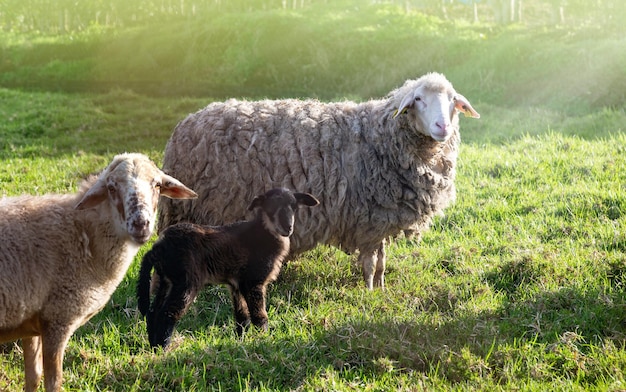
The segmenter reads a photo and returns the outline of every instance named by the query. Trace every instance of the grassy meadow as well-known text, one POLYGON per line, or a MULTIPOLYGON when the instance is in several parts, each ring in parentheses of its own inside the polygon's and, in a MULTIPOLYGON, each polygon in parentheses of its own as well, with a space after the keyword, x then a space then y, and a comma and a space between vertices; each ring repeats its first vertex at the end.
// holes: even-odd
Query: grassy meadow
MULTIPOLYGON (((310 2, 302 8, 223 9, 196 17, 175 15, 114 27, 92 23, 82 29, 53 33, 17 25, 0 31, 0 195, 75 191, 81 178, 103 168, 118 152, 139 150, 160 163, 165 143, 177 122, 212 101, 232 97, 304 97, 363 100, 384 95, 404 81, 430 71, 442 71, 482 115, 479 120, 461 118, 462 145, 457 174, 457 201, 419 240, 399 238, 388 246, 387 290, 365 291, 356 257, 322 245, 285 266, 278 281, 270 286, 268 304, 270 331, 266 335, 252 329, 241 339, 235 336, 229 293, 222 286, 206 289, 179 325, 168 352, 152 352, 136 305, 135 287, 142 250, 107 306, 72 336, 64 362, 64 388, 68 391, 447 391, 626 391, 626 213, 626 35, 621 23, 540 23, 497 25, 487 20, 476 24, 462 17, 447 19, 401 6, 354 1, 310 2)), ((23 366, 19 343, 0 344, 0 391, 19 391, 24 387, 23 366)), ((541 0, 525 0, 529 11, 542 12, 541 0)), ((613 15, 626 15, 626 6, 618 4, 613 15)))

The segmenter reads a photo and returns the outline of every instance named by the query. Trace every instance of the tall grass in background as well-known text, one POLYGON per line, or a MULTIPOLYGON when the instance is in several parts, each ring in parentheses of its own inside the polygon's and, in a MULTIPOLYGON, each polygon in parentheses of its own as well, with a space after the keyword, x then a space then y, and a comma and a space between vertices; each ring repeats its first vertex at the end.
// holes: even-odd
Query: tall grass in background
MULTIPOLYGON (((128 16, 142 14, 114 29, 98 21, 94 8, 83 18, 93 21, 82 30, 49 36, 35 29, 21 34, 17 28, 0 34, 0 85, 59 91, 105 92, 114 87, 151 95, 228 97, 233 96, 305 96, 326 99, 379 96, 405 80, 432 70, 443 72, 465 93, 492 104, 505 106, 526 105, 590 111, 602 107, 619 107, 624 100, 625 38, 623 25, 611 23, 608 14, 597 15, 591 12, 577 24, 553 25, 549 18, 536 16, 542 23, 508 25, 471 23, 463 18, 443 20, 417 6, 406 8, 390 2, 310 1, 300 8, 283 7, 276 2, 251 2, 249 7, 225 7, 226 2, 205 2, 207 9, 200 7, 195 16, 157 12, 157 5, 150 2, 123 13, 128 16)), ((545 9, 547 2, 542 0, 526 0, 525 9, 545 9)), ((101 5, 101 13, 132 7, 133 2, 124 2, 124 6, 101 5)), ((614 5, 611 16, 618 17, 626 7, 614 5)))

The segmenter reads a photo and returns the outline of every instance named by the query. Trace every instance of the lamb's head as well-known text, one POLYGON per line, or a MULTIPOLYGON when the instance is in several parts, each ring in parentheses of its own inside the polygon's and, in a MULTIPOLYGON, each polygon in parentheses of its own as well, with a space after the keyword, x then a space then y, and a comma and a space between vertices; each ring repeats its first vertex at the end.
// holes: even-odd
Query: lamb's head
POLYGON ((462 112, 466 116, 476 118, 480 117, 465 97, 455 91, 452 85, 442 74, 434 73, 429 73, 416 80, 409 80, 401 87, 391 93, 396 109, 394 116, 407 115, 409 122, 413 124, 418 131, 440 142, 444 142, 458 130, 458 113, 462 112))
POLYGON ((160 195, 175 199, 188 199, 197 197, 196 193, 174 178, 164 173, 147 157, 141 154, 118 154, 85 193, 75 208, 81 210, 95 207, 105 202, 110 203, 112 215, 109 220, 118 228, 119 234, 123 236, 127 235, 138 244, 142 244, 148 241, 152 234, 154 227, 158 202, 160 195))
POLYGON ((248 209, 251 211, 257 208, 266 229, 273 233, 279 234, 284 237, 288 237, 292 234, 295 220, 295 213, 300 206, 306 206, 310 207, 318 205, 319 201, 311 194, 294 192, 284 188, 274 188, 265 193, 254 198, 248 209))

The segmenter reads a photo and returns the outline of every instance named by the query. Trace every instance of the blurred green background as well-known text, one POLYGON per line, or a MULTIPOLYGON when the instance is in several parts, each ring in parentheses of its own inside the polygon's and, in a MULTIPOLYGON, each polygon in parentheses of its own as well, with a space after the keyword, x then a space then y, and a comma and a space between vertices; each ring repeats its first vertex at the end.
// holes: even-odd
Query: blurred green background
POLYGON ((217 98, 235 96, 347 98, 363 99, 383 95, 408 78, 415 78, 428 71, 442 71, 466 96, 496 105, 511 106, 525 105, 547 107, 576 113, 593 111, 601 107, 623 107, 626 88, 625 2, 616 0, 485 0, 481 1, 415 0, 392 1, 300 0, 97 0, 1 0, 0 5, 0 86, 49 91, 82 92, 107 92, 115 87, 153 96, 209 96, 217 98))

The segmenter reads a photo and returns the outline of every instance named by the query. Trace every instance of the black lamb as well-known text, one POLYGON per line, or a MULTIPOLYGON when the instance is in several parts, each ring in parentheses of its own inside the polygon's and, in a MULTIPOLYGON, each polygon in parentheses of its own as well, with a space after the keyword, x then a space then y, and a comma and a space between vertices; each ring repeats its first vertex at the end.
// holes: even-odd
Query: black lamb
POLYGON ((248 209, 257 211, 254 219, 221 226, 204 226, 191 223, 179 223, 164 230, 150 251, 145 254, 142 261, 137 288, 138 306, 141 313, 146 319, 150 345, 167 347, 176 324, 183 316, 200 291, 209 284, 227 284, 231 293, 237 334, 241 335, 251 322, 262 330, 267 330, 266 287, 277 278, 283 262, 289 251, 289 237, 293 232, 295 213, 300 205, 314 206, 320 203, 312 194, 292 192, 283 188, 276 188, 254 198, 248 209), (151 273, 154 268, 154 276, 152 291, 155 295, 151 305, 151 273))

